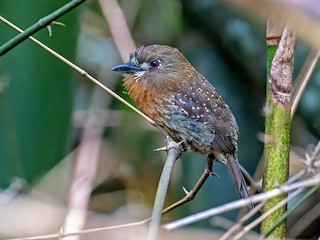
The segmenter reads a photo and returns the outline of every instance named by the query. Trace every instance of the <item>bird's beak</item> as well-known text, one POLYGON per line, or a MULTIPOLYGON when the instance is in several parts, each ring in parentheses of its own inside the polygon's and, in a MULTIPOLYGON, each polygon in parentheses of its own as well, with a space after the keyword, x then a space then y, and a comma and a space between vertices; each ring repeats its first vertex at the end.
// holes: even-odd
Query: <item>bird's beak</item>
POLYGON ((125 73, 135 73, 141 71, 142 71, 144 70, 136 65, 136 64, 130 62, 128 63, 121 64, 116 66, 111 69, 113 71, 119 71, 125 73))

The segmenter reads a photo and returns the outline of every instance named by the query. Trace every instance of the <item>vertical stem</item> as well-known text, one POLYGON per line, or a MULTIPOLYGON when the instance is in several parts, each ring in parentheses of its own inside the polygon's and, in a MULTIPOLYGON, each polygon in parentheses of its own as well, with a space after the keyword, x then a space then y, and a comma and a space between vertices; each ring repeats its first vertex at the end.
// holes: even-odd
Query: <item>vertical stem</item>
MULTIPOLYGON (((264 181, 264 191, 268 191, 284 183, 288 180, 289 168, 290 139, 291 109, 291 92, 292 86, 293 56, 295 43, 293 33, 293 31, 286 27, 281 37, 282 28, 268 24, 267 31, 267 52, 268 56, 267 65, 267 93, 266 106, 265 147, 264 151, 266 163, 264 181), (276 32, 269 32, 270 28, 276 32)), ((286 211, 286 206, 284 206, 265 219, 262 224, 261 229, 264 234, 286 211)), ((269 236, 270 239, 284 239, 286 235, 286 223, 282 222, 269 236)), ((263 212, 266 212, 285 198, 285 195, 269 200, 263 209, 263 212)))
POLYGON ((174 142, 172 139, 167 136, 166 140, 167 142, 167 149, 168 155, 163 169, 161 175, 158 186, 154 204, 153 209, 150 225, 148 233, 148 240, 154 240, 158 239, 158 234, 160 226, 160 222, 162 214, 164 204, 170 179, 173 169, 175 162, 181 154, 181 148, 179 144, 174 142))

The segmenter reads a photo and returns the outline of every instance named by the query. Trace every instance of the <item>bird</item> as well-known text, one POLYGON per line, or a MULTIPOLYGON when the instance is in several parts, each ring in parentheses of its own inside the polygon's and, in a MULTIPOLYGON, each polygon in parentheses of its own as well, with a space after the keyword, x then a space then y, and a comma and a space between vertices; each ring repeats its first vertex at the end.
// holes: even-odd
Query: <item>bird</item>
POLYGON ((111 71, 117 71, 123 73, 123 84, 130 97, 133 99, 142 112, 154 121, 157 127, 161 129, 164 133, 177 143, 181 143, 184 150, 191 150, 201 154, 206 158, 208 164, 205 172, 198 182, 198 186, 192 191, 194 195, 184 200, 191 200, 199 189, 210 174, 214 174, 212 167, 215 162, 220 162, 226 165, 241 198, 249 198, 249 194, 247 186, 238 162, 238 143, 239 129, 235 118, 229 107, 224 101, 213 85, 203 76, 197 71, 178 49, 170 46, 154 44, 155 45, 141 46, 129 55, 130 58, 128 62, 113 67, 111 71))

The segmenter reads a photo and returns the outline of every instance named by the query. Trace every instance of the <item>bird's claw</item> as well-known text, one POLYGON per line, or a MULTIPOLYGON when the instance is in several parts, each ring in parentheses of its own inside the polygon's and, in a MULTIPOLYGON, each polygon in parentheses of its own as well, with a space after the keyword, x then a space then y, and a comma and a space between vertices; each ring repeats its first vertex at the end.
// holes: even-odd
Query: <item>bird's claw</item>
POLYGON ((220 177, 217 173, 212 170, 213 171, 210 171, 209 175, 212 176, 214 176, 220 178, 220 177))
POLYGON ((183 144, 184 140, 183 140, 179 142, 178 143, 173 141, 171 138, 167 137, 167 142, 168 144, 166 146, 155 149, 154 148, 154 152, 163 151, 167 151, 172 148, 179 148, 182 153, 184 150, 183 144))
POLYGON ((168 146, 164 146, 166 147, 162 147, 160 148, 154 149, 154 152, 163 151, 168 151, 168 146))

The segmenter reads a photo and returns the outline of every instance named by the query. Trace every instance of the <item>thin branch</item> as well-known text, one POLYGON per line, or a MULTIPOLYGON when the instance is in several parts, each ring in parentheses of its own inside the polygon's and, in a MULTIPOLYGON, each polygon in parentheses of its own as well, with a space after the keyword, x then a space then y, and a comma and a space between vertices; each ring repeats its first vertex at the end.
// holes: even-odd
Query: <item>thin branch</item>
MULTIPOLYGON (((99 87, 124 104, 130 108, 146 120, 151 124, 155 126, 155 122, 139 110, 133 106, 110 89, 104 85, 96 79, 90 75, 84 70, 80 68, 76 65, 62 56, 33 37, 29 35, 29 39, 56 57, 75 70, 83 76, 89 79, 90 80, 99 87)), ((1 16, 0 15, 0 20, 19 32, 23 32, 23 30, 22 30, 1 16)))
POLYGON ((319 58, 320 56, 320 50, 318 50, 312 52, 306 61, 304 67, 303 65, 303 70, 301 70, 296 80, 299 84, 296 88, 293 95, 292 100, 291 114, 291 118, 292 118, 296 111, 298 105, 304 92, 307 85, 316 66, 319 58))
POLYGON ((241 239, 245 234, 251 230, 256 226, 261 223, 261 222, 272 214, 276 211, 284 206, 292 199, 304 190, 303 188, 299 188, 292 193, 286 198, 282 200, 266 212, 249 224, 243 228, 243 230, 237 234, 234 238, 236 240, 241 239))
MULTIPOLYGON (((101 145, 101 140, 103 132, 103 128, 99 127, 95 127, 94 123, 96 122, 96 116, 92 115, 87 121, 85 129, 79 146, 79 150, 77 155, 75 168, 74 175, 69 193, 68 211, 64 223, 63 232, 74 232, 83 229, 85 222, 87 214, 87 209, 90 198, 92 187, 96 173, 101 145)), ((74 236, 71 238, 75 240, 79 239, 79 236, 74 236)))
POLYGON ((276 188, 267 192, 258 194, 246 199, 242 199, 232 202, 204 211, 198 213, 163 225, 163 228, 170 230, 174 229, 194 223, 222 213, 223 213, 243 207, 249 206, 251 204, 258 203, 262 201, 268 200, 294 190, 303 187, 307 187, 314 186, 320 184, 320 175, 318 174, 314 176, 314 177, 288 185, 284 185, 278 188, 276 188))
POLYGON ((124 224, 113 226, 97 228, 88 229, 80 231, 75 232, 63 233, 48 234, 46 235, 31 237, 21 237, 17 238, 3 239, 6 240, 40 240, 45 239, 60 238, 81 235, 91 233, 99 232, 108 230, 112 230, 125 228, 139 226, 146 224, 150 220, 144 220, 137 222, 124 224))
MULTIPOLYGON (((243 207, 248 206, 253 203, 263 202, 269 199, 291 191, 300 188, 304 188, 319 185, 320 183, 320 173, 311 178, 295 183, 289 185, 285 185, 276 189, 274 189, 268 192, 255 195, 247 199, 242 199, 228 203, 218 207, 204 211, 188 217, 163 225, 163 228, 170 230, 184 226, 216 215, 243 207)), ((31 240, 48 239, 60 237, 73 236, 77 235, 103 231, 110 230, 119 229, 138 226, 144 225, 150 221, 150 218, 142 221, 131 223, 113 226, 97 228, 89 229, 71 233, 59 234, 50 234, 41 236, 29 237, 16 238, 6 239, 7 240, 31 240)))
POLYGON ((305 212, 303 216, 302 216, 292 225, 288 231, 288 235, 292 237, 292 239, 295 239, 310 226, 314 223, 317 222, 318 217, 319 219, 320 207, 320 202, 317 203, 317 204, 312 207, 312 208, 307 210, 307 212, 305 212))
POLYGON ((148 240, 155 240, 157 239, 163 207, 171 175, 175 162, 181 154, 181 146, 177 143, 167 136, 166 140, 167 142, 167 148, 168 154, 159 182, 152 213, 150 225, 148 233, 148 240))
POLYGON ((242 224, 248 220, 256 214, 267 202, 267 200, 261 202, 257 205, 250 211, 246 214, 233 226, 223 235, 218 239, 221 240, 226 240, 230 238, 231 236, 235 235, 236 232, 243 228, 242 224))
POLYGON ((295 202, 293 206, 291 206, 289 210, 278 219, 274 224, 262 237, 267 237, 274 229, 279 223, 285 219, 287 219, 290 214, 301 204, 307 200, 305 199, 307 199, 317 191, 319 190, 320 186, 314 186, 314 187, 310 189, 300 198, 295 202))
POLYGON ((22 32, 0 47, 0 56, 4 55, 6 53, 19 44, 35 33, 43 28, 47 27, 49 25, 56 19, 60 17, 66 13, 70 11, 79 5, 86 1, 87 0, 73 0, 63 6, 52 13, 44 17, 24 31, 22 32))
POLYGON ((123 60, 129 58, 129 53, 135 51, 136 47, 128 27, 122 10, 119 6, 118 2, 114 0, 99 0, 100 5, 104 15, 109 25, 110 30, 115 43, 123 60))

